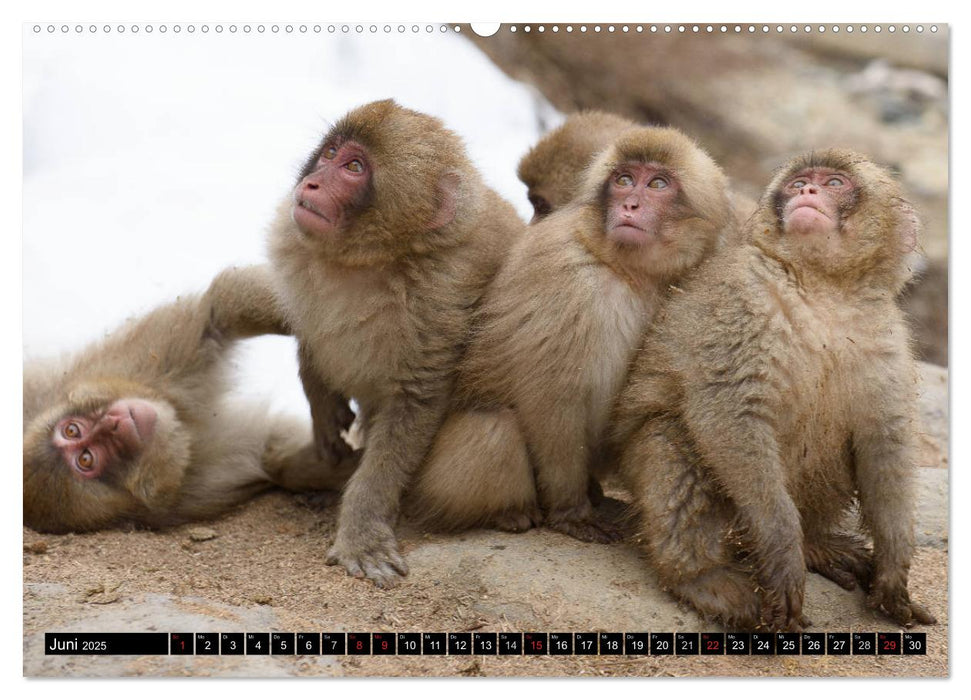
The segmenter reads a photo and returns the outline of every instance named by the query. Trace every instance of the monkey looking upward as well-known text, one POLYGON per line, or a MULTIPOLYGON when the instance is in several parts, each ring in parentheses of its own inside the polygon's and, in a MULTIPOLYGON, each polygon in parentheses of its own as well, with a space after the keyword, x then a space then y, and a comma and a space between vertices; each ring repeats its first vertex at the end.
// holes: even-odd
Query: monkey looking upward
POLYGON ((268 420, 265 411, 226 402, 228 356, 238 340, 264 334, 289 334, 266 266, 223 270, 202 296, 189 295, 155 310, 62 362, 31 361, 24 368, 23 417, 24 524, 41 531, 56 532, 91 530, 125 522, 162 526, 212 516, 275 483, 291 490, 340 489, 354 466, 350 456, 341 464, 317 459, 309 430, 297 420, 274 416, 268 420))
POLYGON ((732 221, 722 170, 690 139, 673 128, 629 128, 599 155, 587 172, 580 196, 573 204, 532 225, 512 250, 484 299, 460 373, 456 401, 413 488, 414 514, 434 526, 454 528, 486 524, 517 531, 535 523, 539 509, 547 526, 583 540, 609 541, 619 535, 612 526, 597 521, 587 493, 591 456, 598 450, 615 395, 621 388, 631 358, 669 286, 711 253, 732 221))
POLYGON ((270 238, 270 254, 300 349, 301 376, 311 408, 318 447, 324 455, 340 440, 341 417, 351 396, 359 403, 364 437, 362 463, 344 491, 335 541, 328 554, 328 563, 343 565, 351 575, 367 577, 380 586, 391 585, 407 571, 394 534, 402 493, 426 455, 451 398, 456 365, 467 336, 472 312, 505 253, 525 227, 510 204, 487 187, 469 160, 461 140, 437 119, 384 100, 358 107, 336 123, 309 158, 292 193, 282 205, 270 238))
MULTIPOLYGON (((565 122, 542 137, 520 161, 517 172, 520 180, 528 187, 527 196, 534 209, 533 223, 564 207, 576 197, 582 188, 584 171, 598 153, 608 146, 627 129, 638 126, 635 122, 614 114, 593 110, 586 110, 568 115, 565 122)), ((728 195, 737 219, 744 222, 755 210, 755 201, 739 192, 730 185, 728 195)))
POLYGON ((740 629, 799 630, 808 623, 802 612, 806 570, 818 572, 849 590, 859 584, 868 591, 868 604, 901 625, 935 622, 931 613, 911 599, 906 586, 913 547, 916 381, 907 327, 894 298, 910 277, 919 228, 917 217, 888 172, 855 153, 835 149, 794 158, 781 169, 766 190, 745 233, 747 245, 727 247, 704 264, 665 309, 636 359, 627 388, 618 402, 617 442, 622 448, 621 468, 640 508, 645 546, 663 585, 703 614, 740 629), (863 530, 874 540, 871 554, 849 517, 856 500, 863 530))

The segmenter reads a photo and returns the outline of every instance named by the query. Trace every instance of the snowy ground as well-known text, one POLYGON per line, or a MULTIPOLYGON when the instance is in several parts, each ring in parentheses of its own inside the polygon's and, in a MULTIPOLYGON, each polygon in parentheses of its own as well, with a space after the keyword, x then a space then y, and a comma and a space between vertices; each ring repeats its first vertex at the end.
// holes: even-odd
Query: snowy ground
MULTIPOLYGON (((146 32, 143 24, 139 33, 46 33, 24 28, 23 344, 25 360, 79 348, 128 318, 185 292, 200 290, 224 266, 264 260, 267 225, 278 200, 287 193, 305 157, 330 123, 356 105, 391 96, 403 105, 437 115, 462 136, 487 182, 514 203, 525 218, 530 213, 523 186, 515 177, 516 162, 545 129, 560 118, 532 88, 509 80, 467 41, 451 32, 384 32, 343 35, 326 31, 263 32, 200 32, 146 32)), ((306 412, 290 339, 270 338, 250 342, 239 357, 242 392, 270 398, 274 407, 306 412)))

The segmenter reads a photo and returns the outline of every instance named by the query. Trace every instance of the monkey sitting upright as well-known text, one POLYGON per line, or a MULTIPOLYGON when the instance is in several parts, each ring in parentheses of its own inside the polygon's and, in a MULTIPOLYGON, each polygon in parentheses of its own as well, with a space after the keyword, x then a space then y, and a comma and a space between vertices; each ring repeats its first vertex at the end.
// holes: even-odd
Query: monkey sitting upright
POLYGON ((538 523, 585 541, 611 541, 621 536, 617 527, 594 512, 588 491, 591 467, 598 462, 614 399, 623 386, 630 360, 672 285, 713 251, 734 223, 727 196, 727 182, 719 166, 687 136, 672 128, 640 127, 625 130, 593 161, 576 202, 530 226, 526 234, 515 244, 483 300, 460 372, 455 402, 417 478, 411 499, 415 516, 436 527, 455 528, 485 525, 518 531, 538 523))
POLYGON ((643 540, 662 584, 704 615, 741 629, 799 630, 808 624, 802 611, 806 570, 818 572, 849 590, 858 584, 868 591, 868 605, 902 625, 935 622, 933 615, 909 597, 907 582, 913 548, 916 382, 907 326, 894 298, 910 277, 919 226, 915 213, 888 172, 851 151, 829 150, 792 159, 773 178, 746 230, 747 244, 727 247, 703 264, 664 309, 636 360, 627 387, 618 401, 616 442, 622 450, 621 466, 643 520, 643 540), (857 501, 862 528, 873 540, 872 554, 848 518, 857 501))
POLYGON ((363 446, 361 464, 342 495, 338 530, 327 561, 382 586, 393 585, 407 570, 394 533, 403 493, 426 454, 450 402, 456 364, 465 344, 473 311, 510 245, 526 228, 511 205, 487 187, 466 154, 461 140, 437 119, 384 100, 357 107, 333 125, 308 160, 291 195, 284 202, 270 237, 270 256, 299 346, 300 372, 312 412, 318 449, 326 456, 339 436, 349 397, 360 405, 363 446))
POLYGON ((354 467, 349 448, 342 463, 318 460, 308 425, 284 416, 269 416, 254 407, 239 407, 224 401, 228 356, 238 339, 267 334, 289 334, 265 266, 223 270, 202 296, 188 296, 163 306, 62 362, 29 362, 24 369, 23 524, 44 532, 86 531, 126 522, 162 527, 214 515, 273 484, 292 490, 341 489, 354 467))

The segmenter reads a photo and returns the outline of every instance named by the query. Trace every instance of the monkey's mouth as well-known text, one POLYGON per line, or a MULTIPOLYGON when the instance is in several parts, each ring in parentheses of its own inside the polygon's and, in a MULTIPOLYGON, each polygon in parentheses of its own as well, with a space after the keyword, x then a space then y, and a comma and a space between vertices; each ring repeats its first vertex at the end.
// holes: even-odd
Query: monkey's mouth
POLYGON ((333 225, 333 221, 310 201, 302 198, 298 200, 297 205, 302 209, 306 210, 328 222, 329 224, 333 225))
POLYGON ((610 238, 615 242, 621 245, 628 246, 642 245, 653 238, 652 234, 645 228, 630 221, 622 221, 615 224, 610 230, 610 238))

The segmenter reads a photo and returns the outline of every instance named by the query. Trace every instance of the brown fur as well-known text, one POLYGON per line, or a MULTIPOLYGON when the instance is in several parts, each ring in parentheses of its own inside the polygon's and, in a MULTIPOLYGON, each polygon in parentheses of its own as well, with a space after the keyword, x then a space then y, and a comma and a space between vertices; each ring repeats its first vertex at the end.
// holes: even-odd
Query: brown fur
POLYGON ((362 463, 343 495, 338 532, 327 559, 384 587, 408 571, 398 551, 394 531, 402 492, 427 453, 450 400, 456 365, 466 339, 472 312, 512 241, 525 228, 511 206, 486 186, 467 157, 461 140, 433 117, 407 110, 386 99, 353 110, 326 135, 320 146, 350 138, 365 148, 374 166, 368 201, 354 212, 351 225, 325 240, 306 238, 291 220, 289 199, 282 205, 270 239, 270 252, 293 327, 301 345, 302 374, 314 414, 318 445, 333 443, 339 421, 328 418, 345 410, 344 397, 352 397, 361 405, 364 442, 362 463), (448 223, 430 228, 429 222, 440 218, 448 223))
POLYGON ((265 267, 224 270, 202 296, 187 296, 157 309, 63 362, 30 362, 24 368, 24 524, 39 530, 58 532, 96 529, 126 521, 159 526, 214 516, 230 506, 275 484, 294 490, 341 488, 352 466, 349 460, 342 471, 316 459, 307 427, 286 417, 266 417, 266 412, 253 407, 241 407, 225 403, 227 358, 239 338, 288 331, 265 267), (75 476, 51 444, 53 426, 65 415, 96 415, 115 400, 126 397, 151 400, 161 411, 155 434, 137 460, 114 464, 98 478, 84 479, 75 476))
POLYGON ((609 540, 618 534, 594 518, 587 492, 591 456, 599 447, 612 403, 624 380, 628 363, 668 286, 712 251, 730 220, 723 175, 717 165, 686 136, 670 128, 638 128, 626 132, 591 165, 579 203, 536 223, 513 248, 487 295, 476 323, 474 337, 461 368, 459 398, 414 486, 415 512, 433 525, 449 528, 488 524, 518 531, 537 521, 541 507, 547 525, 583 540, 609 540), (606 237, 604 186, 620 166, 642 162, 666 164, 680 181, 680 199, 663 214, 657 241, 641 248, 622 247, 606 237))
POLYGON ((662 583, 704 615, 739 628, 799 629, 809 623, 802 614, 806 566, 849 588, 858 582, 869 589, 869 604, 902 625, 934 621, 926 610, 909 599, 906 584, 913 543, 913 489, 916 378, 907 329, 894 297, 908 278, 919 225, 889 173, 852 152, 832 150, 791 160, 771 182, 746 232, 748 244, 726 248, 702 265, 662 312, 635 363, 628 385, 618 403, 616 440, 623 448, 621 467, 642 513, 644 542, 662 583), (844 171, 857 185, 856 202, 842 217, 838 233, 821 239, 787 234, 780 218, 781 187, 810 164, 844 171), (872 558, 847 520, 858 499, 863 528, 873 539, 872 558))
MULTIPOLYGON (((518 166, 518 178, 528 187, 527 196, 534 209, 532 224, 561 209, 574 200, 582 190, 584 172, 596 156, 628 129, 639 127, 637 123, 614 114, 593 110, 586 110, 569 115, 563 124, 549 132, 524 155, 518 166)), ((738 222, 744 222, 756 210, 756 201, 730 188, 728 197, 738 222)))
POLYGON ((538 221, 553 212, 561 209, 574 199, 582 188, 582 173, 598 153, 606 148, 626 130, 638 125, 634 122, 616 115, 595 110, 588 110, 569 115, 562 125, 546 134, 520 161, 517 172, 519 179, 528 187, 528 197, 535 210, 533 222, 538 221))

